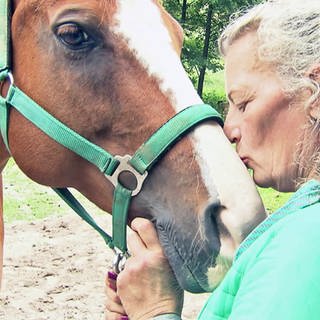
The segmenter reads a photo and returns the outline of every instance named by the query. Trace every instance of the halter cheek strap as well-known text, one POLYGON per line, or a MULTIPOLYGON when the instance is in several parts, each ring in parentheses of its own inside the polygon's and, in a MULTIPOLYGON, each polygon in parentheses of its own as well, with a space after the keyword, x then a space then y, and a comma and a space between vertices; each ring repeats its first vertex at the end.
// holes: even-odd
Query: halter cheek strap
MULTIPOLYGON (((11 18, 10 1, 2 0, 2 4, 0 6, 0 67, 0 95, 2 87, 1 82, 5 80, 9 76, 10 64, 10 28, 11 18)), ((0 99, 0 126, 1 134, 5 141, 7 141, 7 132, 6 128, 8 124, 6 123, 8 120, 8 110, 2 105, 6 102, 0 99)), ((9 146, 6 144, 7 150, 9 146)))
POLYGON ((10 45, 8 45, 8 39, 10 42, 10 28, 11 18, 10 1, 6 0, 2 0, 2 4, 0 6, 0 20, 1 24, 0 37, 0 81, 4 80, 6 78, 10 68, 10 45))
POLYGON ((112 236, 108 235, 95 221, 71 193, 68 189, 62 188, 54 189, 63 200, 80 216, 96 230, 102 236, 109 247, 116 248, 118 253, 116 267, 118 272, 121 258, 127 254, 126 231, 127 219, 131 198, 139 193, 147 176, 149 171, 155 164, 177 141, 194 127, 207 120, 212 120, 224 125, 219 113, 209 105, 203 104, 188 107, 169 120, 152 135, 147 141, 143 143, 133 155, 115 156, 83 137, 51 115, 15 85, 10 70, 10 1, 6 0, 1 0, 0 9, 0 82, 9 79, 10 86, 6 97, 0 96, 0 129, 3 140, 9 151, 8 131, 10 108, 14 108, 43 132, 57 142, 97 167, 114 186, 114 191, 112 213, 112 236), (135 177, 137 185, 132 188, 124 185, 118 179, 125 170, 135 177))

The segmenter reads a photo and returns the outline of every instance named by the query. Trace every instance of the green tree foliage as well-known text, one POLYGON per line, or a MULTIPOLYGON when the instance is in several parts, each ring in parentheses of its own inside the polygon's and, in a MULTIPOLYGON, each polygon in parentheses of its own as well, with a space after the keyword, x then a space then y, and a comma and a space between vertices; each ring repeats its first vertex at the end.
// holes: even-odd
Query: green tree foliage
POLYGON ((220 93, 213 92, 211 93, 206 89, 204 84, 205 80, 205 75, 215 73, 223 69, 223 64, 217 50, 217 40, 222 30, 230 19, 230 15, 242 9, 244 9, 262 1, 263 0, 163 0, 163 4, 168 11, 181 23, 185 33, 184 46, 182 52, 182 62, 194 84, 198 89, 198 93, 209 103, 217 105, 217 101, 222 105, 224 98, 220 97, 220 93))

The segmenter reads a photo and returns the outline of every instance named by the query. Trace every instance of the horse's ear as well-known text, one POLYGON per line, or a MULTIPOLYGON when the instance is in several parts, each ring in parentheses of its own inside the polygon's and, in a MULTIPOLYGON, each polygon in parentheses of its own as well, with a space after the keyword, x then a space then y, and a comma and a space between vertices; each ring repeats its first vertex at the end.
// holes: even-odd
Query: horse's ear
POLYGON ((176 51, 180 56, 182 48, 183 45, 184 33, 183 29, 178 21, 171 16, 163 6, 163 1, 161 0, 152 0, 160 9, 162 15, 170 33, 173 41, 173 45, 176 51))
POLYGON ((163 0, 153 0, 155 3, 161 6, 163 6, 163 0))
POLYGON ((178 29, 176 36, 177 41, 176 42, 177 50, 180 55, 183 46, 184 38, 184 31, 181 25, 178 21, 173 18, 172 18, 175 22, 177 26, 177 31, 178 29))

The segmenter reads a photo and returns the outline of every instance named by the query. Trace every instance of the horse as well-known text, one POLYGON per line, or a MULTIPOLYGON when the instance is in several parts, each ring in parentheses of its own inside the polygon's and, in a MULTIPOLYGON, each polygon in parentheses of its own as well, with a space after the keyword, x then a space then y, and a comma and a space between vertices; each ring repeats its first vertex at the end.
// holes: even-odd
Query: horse
MULTIPOLYGON (((114 155, 132 154, 160 127, 170 119, 190 106, 201 105, 192 113, 200 112, 203 102, 195 90, 180 61, 180 54, 183 43, 183 31, 180 25, 164 8, 159 0, 13 0, 11 25, 12 73, 1 81, 1 96, 5 97, 12 82, 49 114, 69 128, 100 148, 114 155)), ((145 217, 154 223, 164 250, 181 286, 188 291, 197 292, 210 291, 219 283, 239 244, 257 224, 265 218, 265 211, 255 186, 246 168, 225 136, 221 124, 209 118, 185 133, 177 143, 166 151, 152 168, 139 193, 131 199, 128 214, 128 225, 136 216, 145 217)), ((112 211, 114 186, 96 166, 51 138, 13 106, 8 121, 8 147, 3 137, 0 142, 0 168, 2 172, 10 156, 27 176, 38 183, 55 188, 73 187, 107 213, 112 211)), ((130 178, 123 175, 124 183, 130 184, 130 178)), ((1 220, 1 238, 3 243, 3 220, 1 220)))

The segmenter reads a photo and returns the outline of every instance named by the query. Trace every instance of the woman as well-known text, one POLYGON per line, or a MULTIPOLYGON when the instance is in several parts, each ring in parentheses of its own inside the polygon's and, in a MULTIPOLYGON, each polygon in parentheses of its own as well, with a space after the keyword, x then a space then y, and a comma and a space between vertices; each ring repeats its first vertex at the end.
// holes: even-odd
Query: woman
MULTIPOLYGON (((236 144, 237 152, 247 167, 252 169, 255 182, 261 187, 270 187, 283 192, 296 192, 287 204, 270 216, 251 233, 240 246, 235 256, 233 265, 218 288, 214 291, 198 317, 203 320, 218 319, 275 320, 320 319, 320 278, 318 270, 320 263, 320 89, 320 0, 270 0, 253 8, 229 25, 220 37, 220 50, 225 61, 226 79, 226 90, 229 102, 229 109, 224 128, 229 140, 236 144)), ((109 297, 107 319, 126 319, 126 313, 131 320, 142 319, 180 319, 183 298, 160 247, 156 233, 148 221, 137 219, 131 224, 136 233, 129 239, 132 256, 116 281, 109 276, 107 293, 109 297)))

